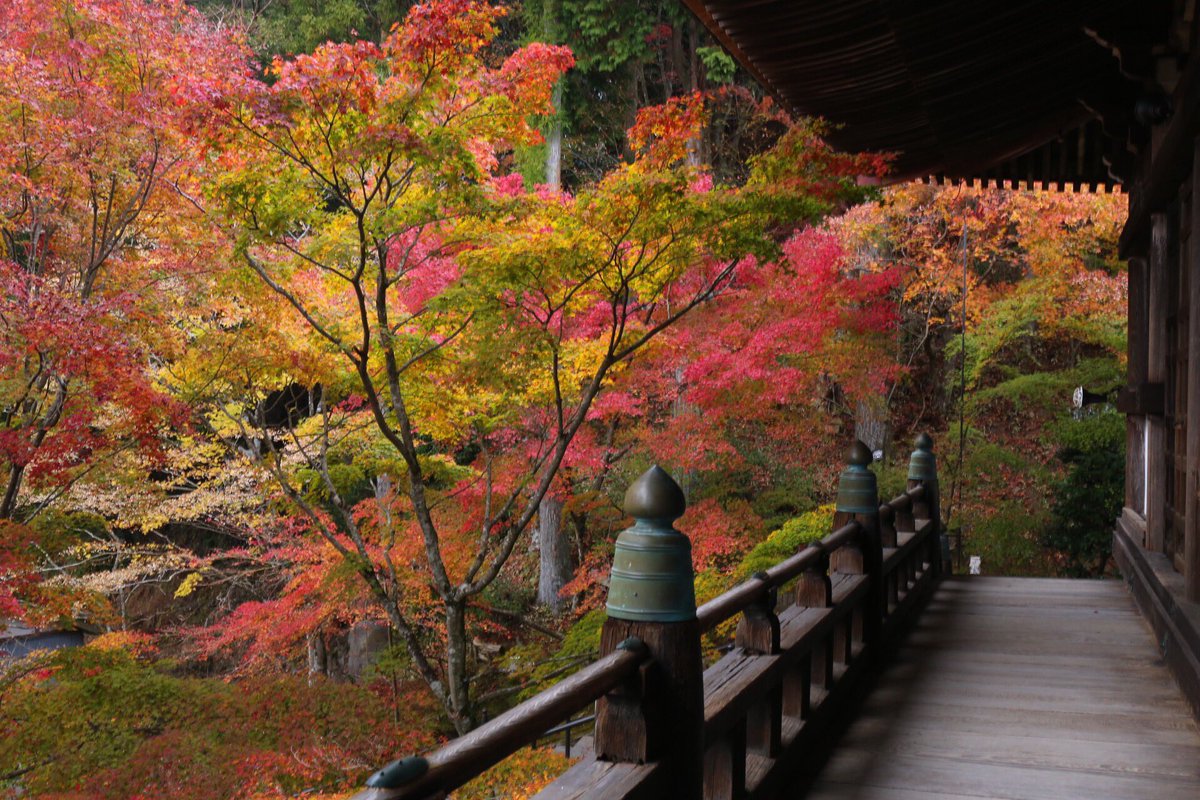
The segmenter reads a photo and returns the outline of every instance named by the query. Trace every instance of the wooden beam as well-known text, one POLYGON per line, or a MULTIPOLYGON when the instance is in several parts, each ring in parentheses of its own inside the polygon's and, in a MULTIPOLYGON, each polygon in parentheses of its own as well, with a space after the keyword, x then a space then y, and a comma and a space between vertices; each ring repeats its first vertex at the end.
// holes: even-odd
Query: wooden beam
POLYGON ((1200 57, 1192 57, 1172 99, 1174 111, 1160 142, 1150 153, 1151 163, 1130 189, 1129 217, 1119 240, 1119 253, 1127 257, 1144 245, 1150 229, 1152 214, 1163 211, 1177 195, 1181 183, 1188 177, 1193 157, 1194 140, 1200 132, 1200 57))
MULTIPOLYGON (((1158 383, 1141 382, 1125 387, 1119 392, 1116 402, 1117 409, 1122 413, 1135 416, 1156 415, 1161 416, 1164 412, 1164 384, 1158 383)), ((1130 262, 1132 266, 1138 259, 1134 259, 1130 262)))

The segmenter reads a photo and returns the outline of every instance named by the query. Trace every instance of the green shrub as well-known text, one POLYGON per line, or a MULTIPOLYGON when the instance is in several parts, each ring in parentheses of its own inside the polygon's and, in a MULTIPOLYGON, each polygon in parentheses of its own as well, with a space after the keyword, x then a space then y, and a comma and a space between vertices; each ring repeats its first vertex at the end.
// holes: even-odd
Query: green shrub
POLYGON ((1112 527, 1124 501, 1125 419, 1115 412, 1106 412, 1061 425, 1057 432, 1062 446, 1058 456, 1069 468, 1068 474, 1055 487, 1052 517, 1042 536, 1042 544, 1059 552, 1066 561, 1066 570, 1075 576, 1102 575, 1111 557, 1112 527))
POLYGON ((768 569, 812 542, 819 540, 831 532, 833 507, 826 505, 789 520, 752 549, 744 558, 736 571, 739 580, 744 580, 756 572, 768 569))
POLYGON ((1053 574, 1052 565, 1037 540, 1037 532, 1045 524, 1045 520, 1032 515, 1022 503, 1015 501, 1002 501, 988 508, 985 513, 964 514, 962 520, 966 535, 963 545, 965 555, 977 555, 981 557, 982 571, 984 575, 1044 576, 1053 574))

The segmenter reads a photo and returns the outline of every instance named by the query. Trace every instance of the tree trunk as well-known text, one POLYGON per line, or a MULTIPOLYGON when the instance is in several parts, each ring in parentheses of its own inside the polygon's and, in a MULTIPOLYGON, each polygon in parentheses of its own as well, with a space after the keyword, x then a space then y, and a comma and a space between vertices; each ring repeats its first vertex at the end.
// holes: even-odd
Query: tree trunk
POLYGON ((554 114, 549 121, 549 127, 545 134, 546 153, 545 172, 545 183, 550 187, 556 190, 561 189, 561 172, 563 133, 562 111, 564 87, 564 80, 560 79, 555 85, 553 90, 552 99, 554 114))
POLYGON ((26 467, 13 464, 11 467, 3 498, 0 502, 0 519, 11 520, 15 519, 16 509, 26 467))
POLYGON ((327 664, 325 643, 322 634, 318 631, 309 634, 306 638, 308 670, 308 682, 312 683, 315 675, 327 675, 327 664))
POLYGON ((889 443, 890 427, 887 417, 885 401, 879 400, 874 402, 859 400, 857 404, 855 419, 855 435, 858 440, 863 442, 874 453, 882 453, 885 458, 889 443))
POLYGON ((559 594, 571 577, 572 556, 562 520, 564 502, 547 494, 542 500, 539 506, 537 535, 540 547, 540 568, 537 595, 537 602, 557 613, 562 610, 565 602, 559 594))
MULTIPOLYGON (((544 182, 553 189, 561 190, 561 172, 563 125, 562 117, 565 79, 560 78, 555 84, 552 95, 553 115, 548 121, 548 127, 545 133, 546 154, 544 182)), ((543 7, 543 16, 542 23, 544 40, 548 42, 559 42, 560 16, 559 2, 555 0, 545 0, 543 7)))
POLYGON ((447 601, 445 607, 447 635, 447 652, 448 710, 451 722, 460 736, 473 729, 475 722, 473 705, 470 699, 469 676, 467 666, 467 641, 465 611, 465 601, 447 601))

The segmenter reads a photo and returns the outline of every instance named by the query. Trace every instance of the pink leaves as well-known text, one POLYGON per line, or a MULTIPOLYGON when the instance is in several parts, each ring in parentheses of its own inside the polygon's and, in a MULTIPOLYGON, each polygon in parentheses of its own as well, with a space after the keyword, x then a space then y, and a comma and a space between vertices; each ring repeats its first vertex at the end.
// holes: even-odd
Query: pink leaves
POLYGON ((712 498, 706 498, 691 506, 675 525, 691 539, 693 565, 697 571, 719 568, 748 549, 753 539, 750 534, 762 524, 744 501, 735 501, 727 507, 712 498))
POLYGON ((513 198, 521 196, 524 192, 524 180, 521 174, 517 173, 513 173, 506 175, 491 178, 491 184, 499 197, 508 198, 513 198))
POLYGON ((380 48, 373 43, 359 40, 351 43, 325 43, 310 55, 301 55, 290 61, 276 60, 273 68, 279 76, 271 91, 278 96, 293 96, 299 101, 310 104, 326 114, 343 114, 352 109, 367 115, 376 107, 380 83, 375 67, 376 62, 382 55, 380 48))
POLYGON ((410 315, 415 315, 424 310, 429 302, 443 292, 458 279, 462 270, 455 258, 444 253, 440 236, 427 227, 409 229, 393 236, 389 243, 387 258, 390 270, 397 275, 395 286, 400 308, 410 315))
POLYGON ((732 287, 689 322, 679 334, 688 357, 684 372, 689 400, 707 406, 732 393, 739 396, 753 385, 763 401, 773 404, 794 402, 802 398, 821 369, 837 368, 821 355, 830 339, 839 331, 876 332, 888 330, 895 320, 893 305, 886 300, 896 281, 892 273, 853 277, 846 275, 842 246, 835 235, 811 228, 791 237, 783 246, 783 260, 764 264, 748 260, 739 265, 732 287))

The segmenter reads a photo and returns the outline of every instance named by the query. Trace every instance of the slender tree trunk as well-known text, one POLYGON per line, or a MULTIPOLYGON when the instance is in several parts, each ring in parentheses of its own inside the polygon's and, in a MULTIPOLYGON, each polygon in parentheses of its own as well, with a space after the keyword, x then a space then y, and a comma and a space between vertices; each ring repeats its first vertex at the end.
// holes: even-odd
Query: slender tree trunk
POLYGON ((15 465, 11 467, 3 499, 0 503, 0 519, 12 520, 15 512, 16 504, 24 473, 24 467, 15 465))
POLYGON ((327 654, 324 639, 320 632, 316 631, 306 636, 308 671, 308 681, 310 686, 316 675, 327 675, 327 654))
POLYGON ((557 613, 562 610, 565 601, 559 596, 562 589, 571 578, 572 556, 563 523, 563 502, 547 494, 539 505, 537 534, 540 546, 540 568, 537 595, 537 602, 557 613))
POLYGON ((445 603, 447 642, 447 671, 449 714, 451 721, 459 735, 465 734, 475 727, 475 710, 471 701, 467 663, 468 643, 466 629, 465 601, 452 600, 445 603))
POLYGON ((546 153, 545 170, 545 184, 556 190, 561 189, 561 177, 563 133, 562 110, 563 104, 564 80, 560 79, 555 85, 552 97, 554 109, 554 116, 550 119, 548 129, 545 134, 546 153))
MULTIPOLYGON (((552 97, 554 113, 548 121, 548 128, 545 133, 546 154, 544 183, 556 190, 561 189, 561 170, 563 131, 563 121, 562 117, 565 79, 560 78, 554 86, 552 97)), ((558 34, 560 27, 559 21, 560 11, 558 0, 544 0, 542 26, 546 42, 559 42, 560 38, 558 34)))

